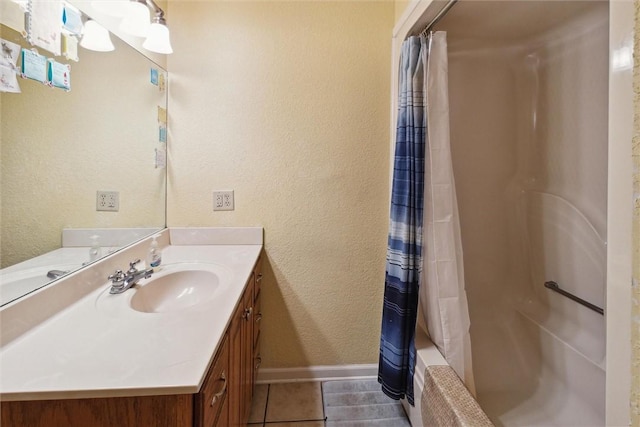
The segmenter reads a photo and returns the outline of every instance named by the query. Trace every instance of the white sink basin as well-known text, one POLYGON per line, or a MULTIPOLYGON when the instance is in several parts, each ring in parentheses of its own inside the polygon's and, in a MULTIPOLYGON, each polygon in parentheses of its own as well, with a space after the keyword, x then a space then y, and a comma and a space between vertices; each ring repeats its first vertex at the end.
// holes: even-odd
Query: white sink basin
POLYGON ((134 311, 142 313, 165 313, 176 312, 208 304, 215 300, 221 291, 227 287, 230 281, 231 273, 227 268, 216 264, 194 263, 178 263, 163 266, 149 278, 140 280, 138 284, 120 294, 109 294, 109 286, 97 297, 96 305, 99 310, 115 315, 119 315, 134 311))
POLYGON ((137 311, 149 313, 157 313, 184 309, 212 299, 220 285, 220 280, 217 274, 211 271, 203 270, 183 270, 169 273, 159 277, 147 279, 134 293, 130 301, 131 308, 137 311))

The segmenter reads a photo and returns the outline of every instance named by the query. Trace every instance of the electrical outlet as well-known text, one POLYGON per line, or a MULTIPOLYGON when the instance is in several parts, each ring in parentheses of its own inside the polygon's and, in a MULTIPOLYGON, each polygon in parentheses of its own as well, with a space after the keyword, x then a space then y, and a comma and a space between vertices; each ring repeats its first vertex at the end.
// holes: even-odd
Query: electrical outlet
POLYGON ((213 211, 230 211, 234 210, 234 190, 227 190, 225 191, 214 191, 213 194, 214 204, 213 211))
POLYGON ((115 191, 97 191, 96 204, 96 211, 112 211, 116 212, 119 211, 119 192, 115 191))

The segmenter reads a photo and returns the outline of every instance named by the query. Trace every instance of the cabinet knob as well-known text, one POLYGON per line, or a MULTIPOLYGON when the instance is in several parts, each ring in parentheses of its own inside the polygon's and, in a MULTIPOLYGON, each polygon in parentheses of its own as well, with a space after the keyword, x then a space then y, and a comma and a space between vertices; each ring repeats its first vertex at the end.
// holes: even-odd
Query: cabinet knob
POLYGON ((262 360, 261 356, 257 356, 259 357, 256 357, 256 361, 255 370, 259 369, 259 368, 261 365, 262 360))
POLYGON ((262 317, 262 313, 260 312, 258 312, 255 318, 255 322, 257 323, 261 321, 262 317))
POLYGON ((259 274, 258 274, 256 278, 256 282, 260 282, 262 280, 263 276, 261 273, 259 274))
POLYGON ((250 308, 245 309, 243 316, 244 321, 245 320, 249 320, 250 316, 251 316, 253 311, 253 307, 248 307, 250 308))
POLYGON ((225 371, 223 371, 220 376, 220 380, 224 381, 222 389, 217 393, 213 395, 210 405, 210 406, 214 406, 217 401, 223 397, 226 392, 227 388, 227 381, 225 371))

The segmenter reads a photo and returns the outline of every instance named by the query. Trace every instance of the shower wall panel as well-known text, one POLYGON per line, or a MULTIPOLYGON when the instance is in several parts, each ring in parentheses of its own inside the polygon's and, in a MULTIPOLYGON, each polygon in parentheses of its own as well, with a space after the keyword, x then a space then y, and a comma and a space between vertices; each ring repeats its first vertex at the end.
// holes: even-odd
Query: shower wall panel
MULTIPOLYGON (((545 281, 554 280, 567 290, 599 306, 604 306, 606 251, 608 48, 608 4, 604 2, 520 2, 523 9, 516 13, 516 3, 509 4, 511 16, 526 17, 522 20, 491 29, 498 20, 476 25, 476 34, 465 19, 465 3, 455 6, 437 28, 449 32, 449 88, 451 112, 451 142, 460 213, 471 326, 473 360, 478 400, 496 425, 604 425, 604 405, 605 317, 543 287, 545 281), (567 19, 557 19, 561 12, 567 19)), ((470 7, 487 7, 487 16, 498 16, 502 2, 481 2, 470 7)))

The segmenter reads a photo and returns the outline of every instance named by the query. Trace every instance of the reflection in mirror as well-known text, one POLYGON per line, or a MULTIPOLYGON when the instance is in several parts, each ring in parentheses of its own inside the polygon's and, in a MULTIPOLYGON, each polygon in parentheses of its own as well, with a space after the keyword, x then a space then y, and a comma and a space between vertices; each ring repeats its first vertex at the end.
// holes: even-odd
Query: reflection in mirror
MULTIPOLYGON (((56 61, 71 64, 71 88, 70 92, 48 87, 36 81, 19 78, 21 93, 0 93, 1 133, 1 176, 0 303, 5 304, 59 277, 156 231, 165 227, 166 167, 156 165, 156 150, 166 153, 166 145, 159 137, 159 106, 166 110, 166 73, 135 49, 112 35, 115 52, 95 52, 79 48, 79 63, 56 57, 56 61), (119 211, 97 211, 98 191, 118 192, 119 211), (160 82, 151 83, 152 69, 159 72, 160 82), (63 236, 63 229, 72 229, 63 236)), ((20 34, 5 26, 0 26, 0 37, 31 49, 20 34)), ((49 52, 41 51, 46 57, 54 57, 49 52)))

